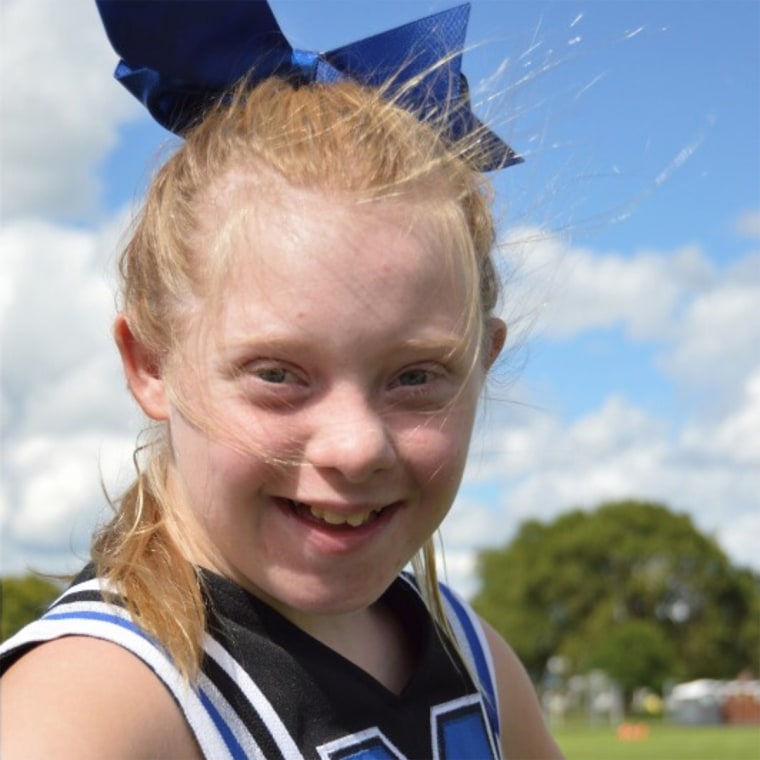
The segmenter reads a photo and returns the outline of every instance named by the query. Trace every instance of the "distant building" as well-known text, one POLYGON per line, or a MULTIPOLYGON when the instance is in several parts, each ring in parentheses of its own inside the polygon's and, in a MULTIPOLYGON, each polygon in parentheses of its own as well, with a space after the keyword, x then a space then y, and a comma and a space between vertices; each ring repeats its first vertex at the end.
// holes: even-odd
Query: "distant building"
POLYGON ((716 724, 720 723, 743 724, 760 724, 760 681, 745 677, 741 677, 732 681, 721 681, 709 679, 702 679, 676 685, 665 699, 666 715, 673 722, 685 724, 716 724))

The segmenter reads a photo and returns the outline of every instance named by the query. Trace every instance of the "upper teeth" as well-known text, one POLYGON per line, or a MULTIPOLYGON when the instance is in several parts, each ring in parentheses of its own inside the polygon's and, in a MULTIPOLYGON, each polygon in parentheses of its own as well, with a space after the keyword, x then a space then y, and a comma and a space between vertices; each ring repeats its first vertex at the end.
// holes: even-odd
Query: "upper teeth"
POLYGON ((354 528, 365 524, 373 514, 375 510, 370 510, 348 514, 344 514, 318 508, 311 506, 310 511, 313 516, 331 525, 340 525, 347 524, 354 528))

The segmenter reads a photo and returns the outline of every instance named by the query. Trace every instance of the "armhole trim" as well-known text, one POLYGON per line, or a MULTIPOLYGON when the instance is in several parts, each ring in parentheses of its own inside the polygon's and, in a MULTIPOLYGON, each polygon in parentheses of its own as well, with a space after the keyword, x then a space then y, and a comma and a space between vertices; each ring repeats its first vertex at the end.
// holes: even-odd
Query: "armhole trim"
MULTIPOLYGON (((457 647, 468 668, 478 690, 483 698, 487 719, 496 739, 500 739, 499 705, 496 675, 490 648, 480 619, 470 605, 444 583, 439 582, 443 608, 457 647)), ((412 574, 405 572, 399 577, 416 592, 422 601, 422 596, 416 580, 412 574)))
POLYGON ((496 737, 500 738, 500 725, 495 670, 490 650, 481 621, 469 605, 447 586, 441 583, 439 585, 447 618, 461 653, 469 666, 484 699, 488 720, 496 737))

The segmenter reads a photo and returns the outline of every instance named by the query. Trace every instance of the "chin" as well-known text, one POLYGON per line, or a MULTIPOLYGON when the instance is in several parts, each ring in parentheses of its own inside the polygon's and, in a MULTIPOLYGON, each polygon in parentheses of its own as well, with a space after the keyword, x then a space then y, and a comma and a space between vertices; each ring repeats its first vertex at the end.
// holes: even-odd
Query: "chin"
POLYGON ((371 580, 365 578, 357 579, 346 579, 345 575, 341 579, 303 576, 286 583, 270 584, 268 593, 253 592, 263 597, 269 604, 287 615, 288 611, 297 615, 318 616, 330 616, 350 614, 371 607, 385 592, 395 578, 398 572, 393 572, 384 577, 376 577, 371 580))

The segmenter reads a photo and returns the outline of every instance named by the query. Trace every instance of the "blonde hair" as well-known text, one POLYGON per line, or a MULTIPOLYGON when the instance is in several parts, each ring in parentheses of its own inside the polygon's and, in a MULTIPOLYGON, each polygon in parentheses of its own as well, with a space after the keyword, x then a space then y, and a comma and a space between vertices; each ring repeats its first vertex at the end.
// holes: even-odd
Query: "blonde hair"
MULTIPOLYGON (((134 337, 160 363, 169 358, 184 325, 188 295, 203 293, 204 279, 194 258, 200 212, 208 187, 234 170, 273 172, 291 186, 347 194, 360 199, 391 198, 418 191, 444 197, 456 210, 456 221, 468 250, 462 252, 473 278, 472 313, 467 318, 476 323, 472 335, 480 337, 498 298, 498 282, 490 256, 494 235, 488 183, 477 169, 479 142, 477 133, 456 144, 449 143, 435 124, 421 121, 382 92, 349 82, 298 86, 274 77, 250 89, 244 82, 223 103, 218 104, 187 134, 185 142, 157 173, 120 262, 122 309, 134 337)), ((205 622, 204 602, 198 570, 187 560, 186 529, 166 490, 169 453, 166 429, 160 426, 135 454, 137 478, 119 500, 116 515, 93 539, 92 554, 98 574, 117 587, 140 624, 163 643, 181 670, 192 679, 199 671, 205 622)), ((428 540, 413 561, 419 585, 434 617, 447 629, 438 590, 433 539, 428 540)))

